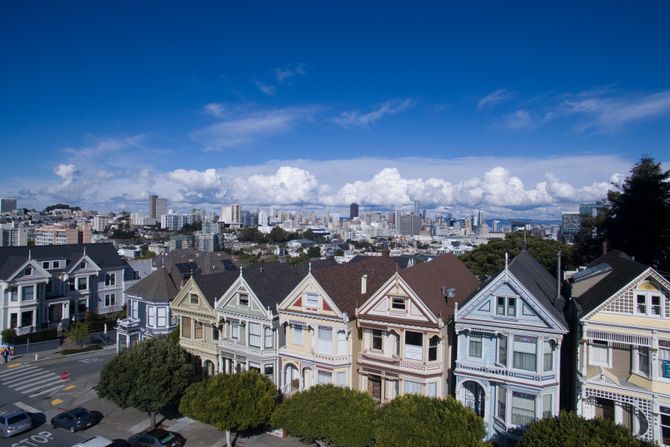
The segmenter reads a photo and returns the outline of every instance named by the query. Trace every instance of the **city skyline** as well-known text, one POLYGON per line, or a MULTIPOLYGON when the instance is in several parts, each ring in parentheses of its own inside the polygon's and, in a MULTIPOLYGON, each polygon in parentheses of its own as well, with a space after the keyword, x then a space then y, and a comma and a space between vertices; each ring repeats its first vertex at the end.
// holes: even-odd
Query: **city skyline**
POLYGON ((0 38, 7 43, 0 53, 12 68, 0 73, 0 143, 4 157, 0 196, 17 198, 20 206, 39 208, 59 201, 101 211, 143 210, 151 193, 167 198, 176 209, 215 208, 232 203, 300 208, 324 206, 345 208, 354 201, 363 209, 409 206, 417 199, 426 207, 461 212, 480 208, 489 216, 560 218, 560 212, 604 197, 612 182, 622 180, 643 153, 669 165, 670 84, 669 39, 666 23, 670 5, 650 1, 645 8, 626 5, 608 9, 574 3, 554 7, 534 4, 469 6, 397 5, 264 5, 260 15, 256 5, 208 4, 200 9, 153 3, 80 4, 9 4, 0 29, 0 38))

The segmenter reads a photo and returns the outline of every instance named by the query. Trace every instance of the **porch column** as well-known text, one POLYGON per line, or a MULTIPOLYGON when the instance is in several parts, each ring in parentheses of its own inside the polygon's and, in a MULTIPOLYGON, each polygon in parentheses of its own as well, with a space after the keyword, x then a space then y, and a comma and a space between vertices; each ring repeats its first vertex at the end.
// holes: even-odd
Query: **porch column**
POLYGON ((224 366, 224 362, 223 358, 220 353, 218 355, 217 353, 218 367, 218 373, 222 373, 223 371, 224 366))
POLYGON ((120 348, 120 336, 118 328, 116 331, 116 352, 118 355, 120 348))
POLYGON ((129 349, 130 347, 130 338, 129 334, 126 334, 126 348, 129 349))

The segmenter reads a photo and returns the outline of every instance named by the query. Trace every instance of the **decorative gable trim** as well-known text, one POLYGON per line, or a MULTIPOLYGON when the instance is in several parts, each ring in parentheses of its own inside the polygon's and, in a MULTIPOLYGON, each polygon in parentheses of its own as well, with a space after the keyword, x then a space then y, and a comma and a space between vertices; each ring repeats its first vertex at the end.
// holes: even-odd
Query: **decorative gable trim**
MULTIPOLYGON (((439 316, 435 315, 432 311, 423 301, 420 297, 402 277, 398 272, 396 272, 356 310, 357 317, 365 318, 373 320, 380 316, 369 313, 374 309, 384 300, 387 300, 389 296, 396 295, 389 293, 394 289, 401 289, 407 297, 417 308, 422 316, 429 322, 439 326, 442 322, 439 316)), ((412 321, 414 319, 408 318, 398 317, 391 315, 389 309, 389 317, 412 321)))
MULTIPOLYGON (((284 313, 297 312, 290 307, 302 307, 303 303, 302 297, 305 292, 311 289, 320 295, 322 299, 322 306, 323 310, 334 312, 338 318, 342 318, 344 314, 329 296, 314 277, 310 271, 290 293, 277 306, 278 312, 286 312, 284 313)), ((323 315, 319 312, 312 312, 301 310, 302 313, 316 316, 323 315)), ((327 317, 332 318, 329 314, 327 317)))
MULTIPOLYGON (((261 301, 256 295, 254 291, 246 281, 243 276, 240 276, 226 291, 221 297, 215 301, 215 311, 220 314, 230 311, 226 307, 231 301, 236 299, 238 294, 241 292, 245 293, 249 299, 249 304, 248 308, 252 309, 252 302, 256 304, 259 309, 263 309, 266 313, 267 320, 273 320, 272 311, 269 309, 264 309, 261 301)), ((242 314, 237 308, 234 313, 237 314, 242 314)))
POLYGON ((6 282, 10 282, 16 279, 21 276, 25 269, 30 266, 37 272, 39 272, 39 276, 34 274, 30 277, 33 278, 40 277, 51 278, 53 275, 42 267, 35 259, 31 258, 26 260, 12 275, 10 275, 6 282))
POLYGON ((216 311, 212 308, 204 295, 197 285, 193 278, 190 278, 171 303, 172 310, 178 312, 189 315, 200 316, 206 316, 216 320, 216 311), (200 309, 196 310, 192 307, 184 304, 188 300, 193 292, 199 296, 198 305, 200 309), (204 304, 205 309, 202 308, 204 304))
MULTIPOLYGON (((642 282, 650 278, 652 278, 659 283, 667 290, 670 290, 670 283, 662 276, 655 271, 652 267, 648 267, 648 268, 615 293, 606 299, 599 305, 579 320, 584 321, 591 319, 596 314, 602 311, 605 312, 612 312, 621 313, 610 309, 619 304, 617 301, 627 299, 626 294, 633 290, 642 282)), ((631 314, 633 314, 633 310, 631 307, 631 314)))
POLYGON ((92 270, 98 272, 102 270, 88 255, 84 254, 77 262, 73 262, 69 269, 65 270, 68 275, 72 275, 74 273, 78 270, 83 270, 80 267, 81 263, 85 261, 87 262, 87 267, 86 265, 85 271, 92 270))

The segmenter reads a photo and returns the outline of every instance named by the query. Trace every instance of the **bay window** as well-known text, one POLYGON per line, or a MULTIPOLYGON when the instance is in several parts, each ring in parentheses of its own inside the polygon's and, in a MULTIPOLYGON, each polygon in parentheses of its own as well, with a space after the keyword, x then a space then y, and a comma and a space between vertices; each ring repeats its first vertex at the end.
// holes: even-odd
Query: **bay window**
POLYGON ((267 348, 273 348, 274 344, 273 333, 272 328, 268 327, 265 327, 264 332, 265 332, 264 341, 264 347, 267 348))
POLYGON ((304 341, 303 332, 304 327, 300 325, 293 325, 292 327, 291 325, 292 339, 292 343, 298 345, 303 345, 304 341))
POLYGON ((333 350, 333 331, 332 327, 322 326, 318 326, 318 337, 317 352, 324 354, 332 354, 333 350))
POLYGON ((422 383, 406 380, 404 382, 404 393, 407 394, 421 394, 422 392, 422 383))
POLYGON ((513 368, 531 371, 536 371, 537 367, 537 356, 536 352, 537 338, 535 337, 519 336, 514 336, 513 368))
POLYGON ((482 334, 476 334, 472 333, 468 335, 469 343, 469 356, 476 358, 482 358, 482 334))
POLYGON ((551 340, 545 340, 544 343, 544 368, 544 372, 553 371, 553 344, 551 340))
POLYGON ((507 389, 502 386, 497 386, 496 412, 496 416, 503 421, 507 420, 506 419, 506 411, 507 393, 507 389))
POLYGON ((418 332, 406 331, 405 334, 405 357, 408 359, 421 361, 423 359, 422 355, 423 351, 423 334, 418 332))
POLYGON ((431 361, 436 361, 438 358, 438 354, 439 338, 438 336, 434 336, 430 338, 429 343, 428 360, 431 361))
POLYGON ((535 419, 535 396, 529 394, 518 392, 512 392, 512 403, 511 407, 512 413, 512 424, 517 425, 527 425, 535 419))
POLYGON ((261 325, 258 323, 249 323, 249 327, 248 331, 249 335, 249 346, 260 348, 261 346, 261 325))

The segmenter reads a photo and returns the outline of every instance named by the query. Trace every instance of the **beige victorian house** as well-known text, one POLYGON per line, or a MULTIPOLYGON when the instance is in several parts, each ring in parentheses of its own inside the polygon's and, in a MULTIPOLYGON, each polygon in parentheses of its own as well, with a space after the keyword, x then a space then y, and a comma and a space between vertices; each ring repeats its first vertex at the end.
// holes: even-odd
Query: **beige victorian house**
POLYGON ((279 349, 279 357, 282 374, 281 387, 285 393, 306 389, 315 384, 333 384, 357 389, 358 385, 355 365, 359 348, 359 342, 355 318, 355 307, 368 299, 369 295, 396 272, 397 264, 387 256, 353 259, 350 263, 309 272, 277 307, 279 315, 280 327, 284 328, 285 337, 279 349))
POLYGON ((362 337, 361 348, 357 356, 358 364, 357 374, 360 390, 369 392, 377 402, 384 403, 400 395, 413 393, 436 397, 446 397, 449 390, 451 347, 449 336, 449 323, 453 315, 456 304, 461 302, 478 287, 479 281, 455 255, 447 254, 396 272, 359 307, 356 314, 359 331, 362 337))
POLYGON ((224 272, 191 277, 171 303, 172 314, 179 319, 179 343, 188 353, 192 355, 197 369, 202 368, 203 375, 210 375, 223 372, 223 361, 220 356, 219 349, 219 343, 221 336, 218 316, 216 310, 216 302, 228 289, 238 277, 239 273, 235 271, 224 271, 224 272))
POLYGON ((576 352, 577 375, 571 388, 577 392, 576 405, 578 414, 588 418, 603 417, 628 427, 632 434, 644 439, 657 442, 662 445, 670 445, 670 282, 652 268, 637 262, 622 252, 612 251, 592 262, 587 269, 577 273, 571 278, 573 311, 577 339, 576 352))

